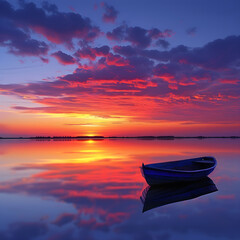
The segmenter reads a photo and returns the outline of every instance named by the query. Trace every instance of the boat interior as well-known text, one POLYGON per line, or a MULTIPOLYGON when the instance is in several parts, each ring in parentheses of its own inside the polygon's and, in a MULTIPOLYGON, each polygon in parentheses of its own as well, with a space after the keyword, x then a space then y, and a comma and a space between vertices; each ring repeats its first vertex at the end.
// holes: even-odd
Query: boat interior
POLYGON ((214 166, 215 162, 213 159, 214 158, 207 157, 205 158, 190 159, 181 161, 176 161, 164 163, 150 164, 146 166, 155 168, 164 169, 162 168, 166 169, 176 170, 191 171, 198 170, 210 168, 213 166, 214 166))

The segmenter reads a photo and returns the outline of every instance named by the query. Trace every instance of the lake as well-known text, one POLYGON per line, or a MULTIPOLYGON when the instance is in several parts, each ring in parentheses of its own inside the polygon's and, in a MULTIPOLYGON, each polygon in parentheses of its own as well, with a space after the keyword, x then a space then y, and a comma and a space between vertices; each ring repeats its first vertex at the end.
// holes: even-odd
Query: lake
POLYGON ((0 140, 0 240, 73 240, 82 239, 86 240, 107 239, 121 240, 125 239, 144 240, 162 239, 167 240, 199 240, 220 240, 239 239, 240 205, 240 139, 181 139, 171 140, 106 139, 102 140, 43 141, 27 140, 0 140), (209 176, 218 190, 189 200, 177 202, 154 208, 143 213, 143 204, 140 199, 142 193, 147 186, 145 179, 141 176, 140 167, 142 162, 147 163, 170 161, 201 156, 214 156, 218 162, 216 169, 209 176))

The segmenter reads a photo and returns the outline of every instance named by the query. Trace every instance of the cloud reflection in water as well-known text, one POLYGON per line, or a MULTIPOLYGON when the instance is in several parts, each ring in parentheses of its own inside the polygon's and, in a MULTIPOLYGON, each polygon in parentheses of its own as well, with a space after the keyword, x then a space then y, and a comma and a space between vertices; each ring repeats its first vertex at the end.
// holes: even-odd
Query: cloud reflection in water
MULTIPOLYGON (((238 239, 237 226, 239 221, 240 209, 238 205, 240 194, 238 186, 239 182, 239 157, 240 153, 236 145, 231 142, 212 141, 208 140, 200 141, 145 141, 131 140, 105 141, 91 143, 81 142, 40 142, 11 143, 4 145, 6 153, 3 157, 4 168, 9 168, 9 180, 0 181, 0 195, 15 195, 14 204, 29 213, 22 216, 22 221, 17 220, 17 214, 10 208, 11 214, 0 218, 0 222, 10 222, 6 227, 0 227, 0 235, 2 240, 19 240, 18 236, 24 236, 24 239, 45 239, 49 240, 62 239, 74 240, 79 238, 90 239, 147 239, 198 239, 203 238, 209 240, 218 238, 227 239, 238 239), (154 209, 142 214, 142 207, 139 198, 145 182, 140 173, 139 169, 142 159, 149 161, 162 161, 179 159, 179 155, 185 155, 189 157, 200 155, 215 155, 218 160, 218 167, 211 176, 218 186, 219 191, 214 193, 196 198, 190 201, 184 201, 154 209), (40 200, 39 209, 29 209, 29 201, 35 201, 36 197, 40 200), (43 208, 44 201, 54 202, 51 208, 43 208), (10 175, 14 171, 17 177, 10 175), (20 200, 24 196, 28 201, 20 200), (71 210, 64 206, 73 206, 71 210), (23 178, 19 173, 25 173, 23 178), (19 155, 18 159, 12 155, 19 155), (12 151, 13 147, 16 151, 12 151)), ((6 201, 2 203, 0 197, 0 208, 6 208, 12 205, 6 201)))

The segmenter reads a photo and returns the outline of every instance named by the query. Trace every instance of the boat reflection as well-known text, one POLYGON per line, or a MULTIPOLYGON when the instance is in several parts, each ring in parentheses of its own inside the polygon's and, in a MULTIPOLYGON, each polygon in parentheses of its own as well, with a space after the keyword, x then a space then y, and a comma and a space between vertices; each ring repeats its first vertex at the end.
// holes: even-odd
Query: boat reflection
POLYGON ((164 184, 159 186, 153 187, 148 186, 144 189, 140 198, 143 204, 143 208, 142 212, 144 212, 154 208, 169 204, 176 202, 183 201, 196 198, 213 192, 218 191, 218 190, 213 181, 208 177, 207 177, 200 180, 191 182, 184 182, 164 184))

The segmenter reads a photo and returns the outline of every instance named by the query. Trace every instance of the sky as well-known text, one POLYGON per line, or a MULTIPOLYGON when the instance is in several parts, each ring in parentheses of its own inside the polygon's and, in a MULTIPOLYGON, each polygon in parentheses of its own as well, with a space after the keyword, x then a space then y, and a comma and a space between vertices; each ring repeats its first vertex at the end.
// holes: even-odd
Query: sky
POLYGON ((239 95, 240 71, 240 2, 236 0, 200 0, 169 0, 137 1, 133 0, 91 1, 71 0, 53 1, 0 0, 0 136, 63 136, 94 135, 117 136, 162 135, 189 136, 203 135, 210 136, 228 136, 240 134, 240 99, 239 95))

